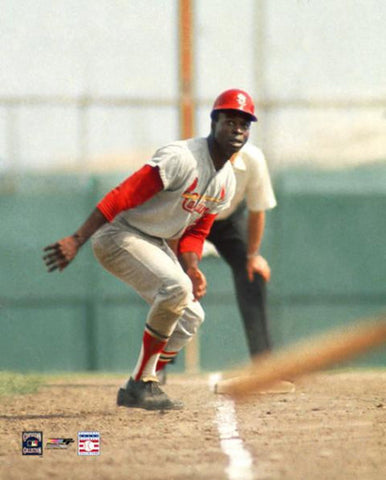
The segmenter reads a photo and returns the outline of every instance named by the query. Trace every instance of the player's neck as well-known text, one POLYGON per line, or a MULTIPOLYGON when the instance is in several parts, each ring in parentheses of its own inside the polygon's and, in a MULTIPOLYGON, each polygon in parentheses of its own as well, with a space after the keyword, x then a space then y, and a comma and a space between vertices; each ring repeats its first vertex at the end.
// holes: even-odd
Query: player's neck
POLYGON ((225 154, 219 146, 213 137, 211 133, 207 138, 208 149, 210 154, 211 159, 213 163, 214 167, 217 171, 221 169, 224 165, 230 158, 226 155, 225 154))

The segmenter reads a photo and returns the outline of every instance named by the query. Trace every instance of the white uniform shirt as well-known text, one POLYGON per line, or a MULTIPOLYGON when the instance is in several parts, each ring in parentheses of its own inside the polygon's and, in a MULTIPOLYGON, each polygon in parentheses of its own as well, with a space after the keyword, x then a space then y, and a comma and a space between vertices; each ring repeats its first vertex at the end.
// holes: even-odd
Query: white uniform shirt
POLYGON ((206 138, 195 138, 187 140, 175 142, 159 149, 147 164, 158 167, 164 188, 148 201, 134 208, 121 212, 113 222, 116 224, 129 225, 149 235, 164 238, 179 238, 188 226, 192 225, 206 213, 215 214, 228 207, 235 190, 235 179, 231 163, 227 161, 222 169, 216 171, 210 156, 206 138))
POLYGON ((263 211, 275 207, 277 202, 273 190, 269 173, 264 155, 259 148, 251 144, 247 143, 232 159, 232 164, 236 180, 236 191, 229 207, 221 212, 218 216, 216 220, 224 219, 230 216, 236 209, 241 202, 245 199, 249 211, 263 211))

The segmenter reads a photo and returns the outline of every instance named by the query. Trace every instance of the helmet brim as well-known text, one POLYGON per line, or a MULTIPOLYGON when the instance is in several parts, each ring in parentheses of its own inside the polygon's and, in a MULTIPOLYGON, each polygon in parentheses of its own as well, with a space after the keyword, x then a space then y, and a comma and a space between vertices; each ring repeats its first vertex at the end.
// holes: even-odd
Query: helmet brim
POLYGON ((251 114, 251 113, 238 108, 237 109, 232 106, 227 107, 226 105, 218 108, 213 108, 212 113, 216 111, 220 112, 225 111, 231 111, 244 114, 249 120, 253 122, 257 122, 258 120, 258 118, 253 114, 251 114))

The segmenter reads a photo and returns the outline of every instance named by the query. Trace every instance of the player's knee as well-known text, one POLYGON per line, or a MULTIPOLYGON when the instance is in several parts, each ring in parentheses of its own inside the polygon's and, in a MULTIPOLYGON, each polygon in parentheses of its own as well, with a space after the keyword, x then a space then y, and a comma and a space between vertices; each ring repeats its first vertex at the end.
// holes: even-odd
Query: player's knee
POLYGON ((179 322, 182 329, 185 330, 188 335, 191 336, 195 335, 197 331, 201 325, 204 321, 205 317, 205 313, 202 307, 199 302, 191 302, 185 310, 183 317, 179 322))
POLYGON ((204 312, 202 308, 199 304, 196 305, 200 307, 199 309, 195 309, 191 314, 189 318, 190 326, 190 330, 192 335, 195 335, 197 331, 203 322, 204 322, 205 316, 204 312))
POLYGON ((195 302, 191 301, 185 311, 182 317, 179 318, 172 335, 168 343, 168 347, 172 351, 179 351, 193 338, 204 319, 205 314, 199 302, 195 302))
POLYGON ((175 284, 164 287, 160 292, 161 298, 160 305, 163 310, 167 310, 174 315, 181 316, 188 304, 192 293, 191 285, 187 282, 182 281, 175 284))

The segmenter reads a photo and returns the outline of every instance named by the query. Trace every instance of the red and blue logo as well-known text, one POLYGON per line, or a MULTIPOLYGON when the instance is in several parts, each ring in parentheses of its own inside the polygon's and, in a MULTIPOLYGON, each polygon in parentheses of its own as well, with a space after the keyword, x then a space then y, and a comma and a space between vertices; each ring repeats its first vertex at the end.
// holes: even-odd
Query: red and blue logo
POLYGON ((87 432, 86 431, 82 432, 78 432, 78 455, 85 456, 89 456, 100 455, 100 436, 99 432, 91 431, 87 432))

